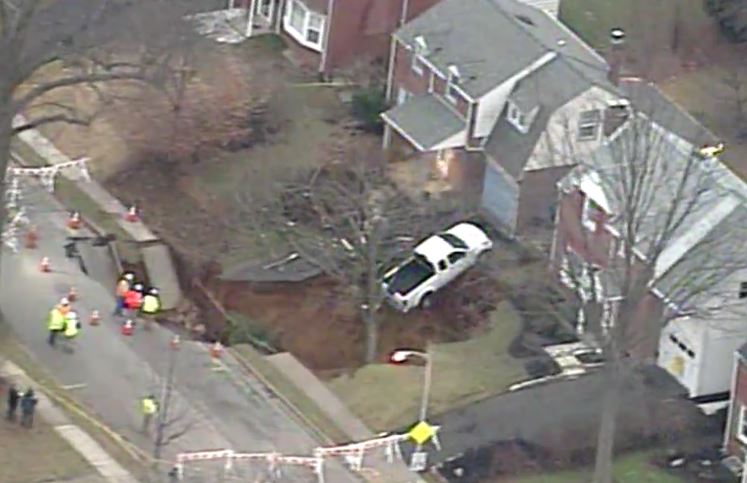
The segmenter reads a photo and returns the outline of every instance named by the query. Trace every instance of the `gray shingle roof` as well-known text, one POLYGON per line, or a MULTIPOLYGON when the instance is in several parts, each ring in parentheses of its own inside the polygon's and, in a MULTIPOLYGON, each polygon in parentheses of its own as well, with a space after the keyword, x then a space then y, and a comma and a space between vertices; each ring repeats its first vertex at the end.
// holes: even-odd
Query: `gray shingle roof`
POLYGON ((429 150, 442 141, 466 128, 465 120, 461 118, 458 114, 433 95, 427 94, 412 97, 402 104, 394 107, 382 114, 384 120, 405 132, 414 140, 418 148, 424 151, 429 150))
POLYGON ((664 94, 655 84, 638 78, 622 78, 620 84, 620 89, 638 111, 644 112, 659 125, 676 134, 694 145, 699 146, 718 142, 717 136, 708 130, 689 114, 668 98, 664 94))
POLYGON ((514 0, 443 0, 395 32, 395 37, 408 45, 413 45, 415 37, 423 35, 428 48, 427 59, 445 73, 450 65, 456 65, 460 71, 464 90, 473 97, 480 97, 537 60, 545 53, 561 49, 582 68, 593 72, 597 77, 606 75, 607 64, 572 33, 546 13, 514 0), (564 46, 559 46, 559 41, 564 41, 564 46))
POLYGON ((701 160, 693 155, 693 145, 674 136, 660 128, 651 127, 650 121, 639 115, 622 129, 618 136, 587 159, 564 182, 580 179, 579 174, 589 171, 597 172, 601 189, 612 214, 611 225, 622 232, 632 224, 637 238, 636 246, 645 257, 656 257, 655 287, 671 300, 684 308, 715 295, 718 282, 734 271, 735 265, 747 269, 747 255, 740 255, 738 250, 747 238, 747 186, 723 164, 715 160, 701 160), (620 216, 626 201, 632 198, 630 184, 633 176, 640 176, 637 201, 632 215, 620 216), (662 249, 661 253, 652 253, 652 249, 662 249))
POLYGON ((493 158, 515 179, 520 179, 527 161, 544 130, 550 117, 558 108, 588 89, 593 84, 573 68, 561 56, 535 71, 525 78, 521 80, 509 97, 511 101, 517 103, 523 109, 540 106, 539 112, 532 122, 529 132, 525 134, 521 133, 505 119, 505 113, 501 115, 489 137, 485 147, 486 154, 493 158))

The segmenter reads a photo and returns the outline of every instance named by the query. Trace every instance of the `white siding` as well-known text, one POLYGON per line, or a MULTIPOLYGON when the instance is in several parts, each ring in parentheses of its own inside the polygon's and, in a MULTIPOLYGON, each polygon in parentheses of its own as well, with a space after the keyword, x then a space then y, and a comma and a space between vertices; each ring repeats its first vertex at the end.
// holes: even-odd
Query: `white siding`
POLYGON ((475 137, 480 138, 488 136, 491 132, 504 107, 507 99, 517 82, 539 68, 551 61, 557 57, 557 53, 553 52, 547 52, 527 67, 499 85, 479 99, 476 114, 475 137))
POLYGON ((587 110, 598 109, 603 112, 609 100, 617 99, 617 96, 603 89, 593 86, 570 101, 560 108, 550 117, 547 128, 537 144, 526 165, 527 171, 575 164, 577 158, 595 150, 600 147, 604 139, 601 126, 596 140, 578 141, 576 135, 578 128, 578 123, 581 113, 587 110))
MULTIPOLYGON (((705 353, 705 333, 702 321, 686 317, 669 321, 661 332, 659 347, 658 365, 667 371, 679 381, 688 391, 689 397, 694 397, 702 394, 699 385, 700 374, 703 358, 708 356, 705 353), (690 356, 679 344, 683 345, 686 349, 691 350, 694 356, 690 356)), ((731 358, 732 351, 726 354, 731 358)))

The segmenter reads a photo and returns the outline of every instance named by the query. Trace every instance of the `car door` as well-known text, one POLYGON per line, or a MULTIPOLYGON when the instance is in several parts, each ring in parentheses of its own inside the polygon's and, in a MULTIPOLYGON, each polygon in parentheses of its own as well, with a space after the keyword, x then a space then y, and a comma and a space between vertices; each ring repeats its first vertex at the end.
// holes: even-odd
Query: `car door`
POLYGON ((449 265, 448 276, 448 283, 459 275, 463 272, 470 266, 469 259, 467 252, 463 251, 454 251, 448 255, 447 260, 449 265))

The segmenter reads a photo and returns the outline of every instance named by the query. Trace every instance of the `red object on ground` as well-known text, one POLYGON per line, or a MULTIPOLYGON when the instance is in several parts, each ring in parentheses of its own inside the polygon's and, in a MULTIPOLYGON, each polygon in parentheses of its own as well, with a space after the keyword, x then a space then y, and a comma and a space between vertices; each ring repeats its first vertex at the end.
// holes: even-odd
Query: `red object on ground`
POLYGON ((51 268, 50 264, 49 259, 48 257, 43 257, 40 262, 40 271, 46 273, 47 273, 51 272, 51 268))
POLYGON ((121 334, 125 336, 132 336, 134 332, 134 324, 132 320, 126 320, 123 324, 121 328, 121 334))
POLYGON ((136 205, 132 205, 128 210, 126 214, 125 215, 125 220, 129 222, 136 222, 139 220, 138 211, 136 205))
POLYGON ((67 295, 67 297, 70 302, 74 302, 78 297, 77 291, 75 287, 71 286, 67 295))

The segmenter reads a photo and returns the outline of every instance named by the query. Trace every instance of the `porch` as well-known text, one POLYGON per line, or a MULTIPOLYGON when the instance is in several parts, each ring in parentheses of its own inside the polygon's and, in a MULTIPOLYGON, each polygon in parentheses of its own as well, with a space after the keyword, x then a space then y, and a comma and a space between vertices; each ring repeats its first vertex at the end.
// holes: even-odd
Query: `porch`
POLYGON ((189 18, 194 22, 198 33, 217 42, 233 44, 239 43, 253 36, 276 32, 276 18, 282 6, 282 0, 229 0, 226 9, 205 12, 196 14, 189 18))

